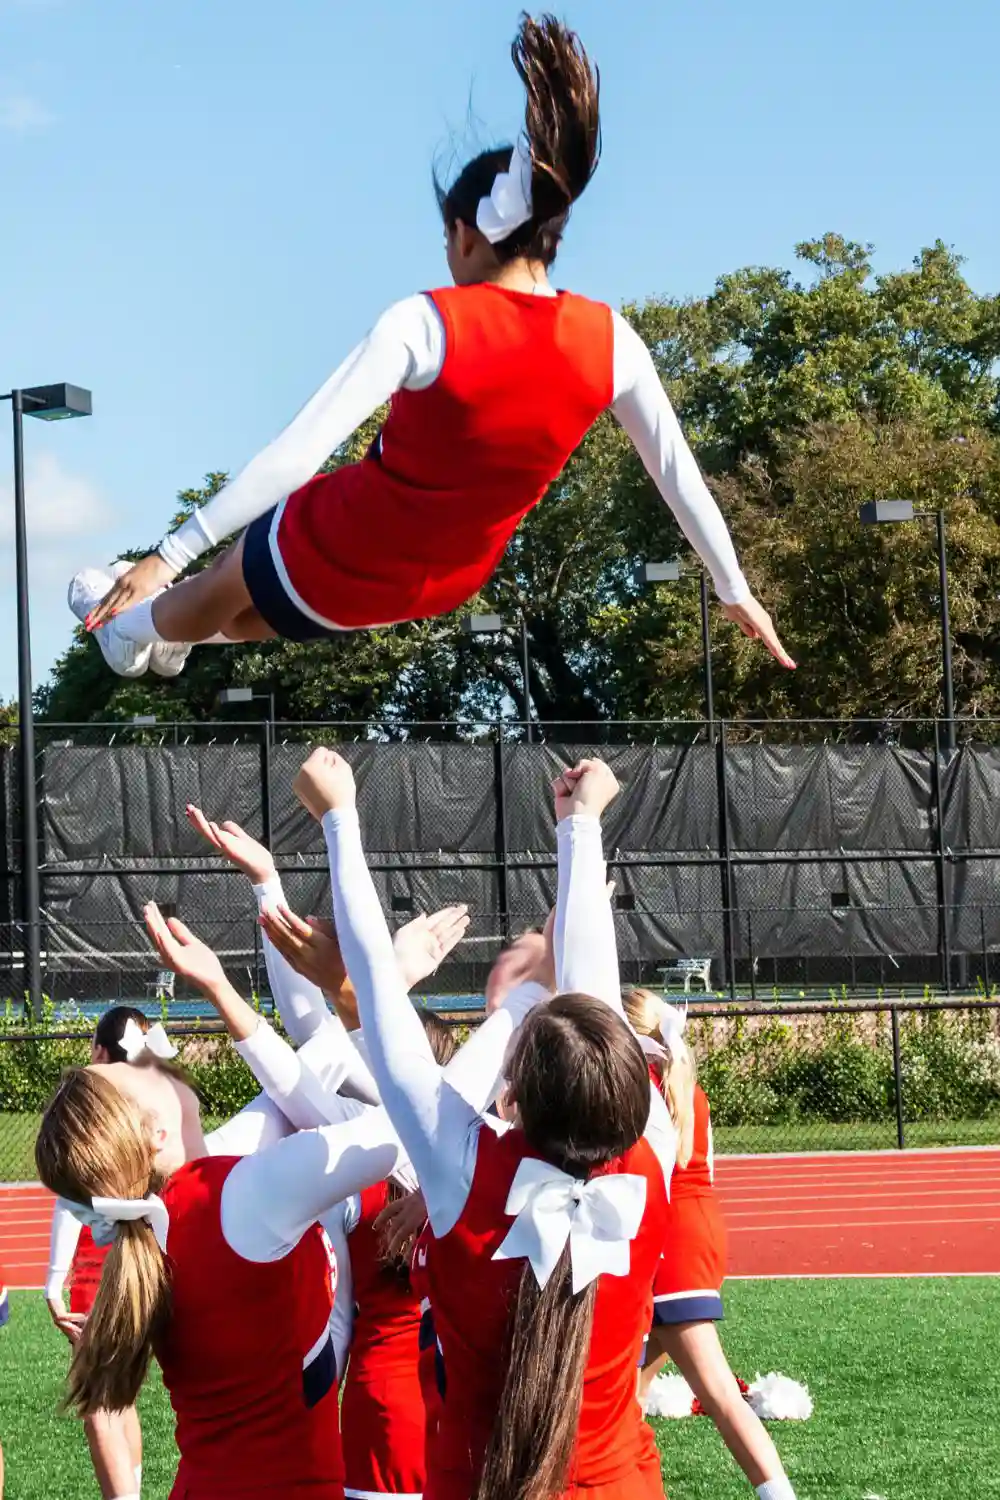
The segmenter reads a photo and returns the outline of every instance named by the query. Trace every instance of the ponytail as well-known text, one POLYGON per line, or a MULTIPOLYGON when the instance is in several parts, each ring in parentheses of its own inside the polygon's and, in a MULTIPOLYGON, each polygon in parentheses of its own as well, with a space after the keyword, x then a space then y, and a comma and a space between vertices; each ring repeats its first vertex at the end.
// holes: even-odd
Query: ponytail
MULTIPOLYGON (((531 217, 491 246, 501 264, 517 258, 541 261, 546 267, 554 261, 573 203, 582 195, 598 165, 601 147, 599 70, 591 62, 578 36, 548 13, 536 20, 524 13, 510 53, 526 95, 524 130, 531 156, 531 217)), ((490 196, 496 177, 516 166, 514 149, 509 146, 481 153, 464 167, 449 189, 444 189, 435 176, 435 189, 444 221, 449 230, 459 221, 476 228, 480 202, 490 196)))
MULTIPOLYGON (((693 1153, 694 1139, 694 1107, 696 1076, 695 1058, 680 1034, 672 1039, 659 1071, 661 1088, 677 1134, 676 1164, 681 1168, 687 1167, 693 1153)), ((651 990, 639 988, 628 993, 623 1001, 626 1017, 637 1035, 660 1040, 664 1001, 651 990)))
MULTIPOLYGON (((117 1225, 114 1242, 104 1264, 96 1300, 75 1348, 68 1377, 65 1405, 84 1417, 102 1409, 121 1410, 134 1404, 150 1363, 153 1341, 170 1315, 170 1290, 166 1262, 150 1225, 141 1220, 117 1225)), ((140 1199, 154 1193, 162 1182, 153 1165, 153 1151, 137 1107, 110 1080, 91 1068, 68 1069, 43 1116, 34 1154, 41 1182, 60 1198, 83 1205, 98 1197, 140 1199)))
POLYGON ((594 1280, 580 1294, 573 1294, 569 1244, 543 1290, 539 1286, 530 1264, 525 1263, 513 1317, 507 1373, 475 1500, 538 1500, 561 1493, 566 1487, 569 1467, 576 1443, 598 1282, 594 1280))
POLYGON ((100 1410, 119 1411, 134 1405, 148 1372, 154 1339, 170 1315, 170 1288, 165 1260, 150 1226, 142 1221, 118 1225, 115 1240, 105 1261, 95 1302, 76 1345, 69 1370, 64 1406, 84 1418, 100 1410))

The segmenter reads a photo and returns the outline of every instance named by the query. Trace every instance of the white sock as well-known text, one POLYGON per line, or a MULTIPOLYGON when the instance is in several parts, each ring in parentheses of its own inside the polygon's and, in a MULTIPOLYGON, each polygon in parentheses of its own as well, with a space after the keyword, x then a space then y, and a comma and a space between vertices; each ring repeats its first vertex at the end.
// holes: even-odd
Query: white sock
POLYGON ((163 638, 156 629, 152 615, 153 600, 149 599, 131 607, 114 617, 115 628, 127 639, 141 645, 152 645, 162 642, 163 638))
POLYGON ((181 642, 167 642, 158 631, 153 620, 153 605, 157 596, 133 606, 115 617, 114 624, 121 634, 131 641, 141 645, 154 645, 162 643, 173 645, 210 644, 233 644, 232 640, 220 632, 197 643, 181 642))
POLYGON ((116 1500, 140 1500, 140 1496, 138 1492, 134 1492, 129 1494, 116 1497, 116 1500))
POLYGON ((134 1472, 136 1489, 137 1492, 141 1492, 142 1470, 142 1464, 140 1463, 135 1466, 134 1472))
POLYGON ((782 1474, 757 1487, 756 1492, 760 1500, 796 1500, 795 1494, 791 1484, 786 1475, 782 1474))

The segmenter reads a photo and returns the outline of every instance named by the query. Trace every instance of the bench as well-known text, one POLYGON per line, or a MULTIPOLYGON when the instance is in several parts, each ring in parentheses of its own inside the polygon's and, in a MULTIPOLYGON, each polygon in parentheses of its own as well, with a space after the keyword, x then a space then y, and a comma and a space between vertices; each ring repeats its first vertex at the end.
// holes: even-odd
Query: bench
POLYGON ((670 980, 682 981, 685 995, 690 993, 692 980, 698 978, 706 994, 711 993, 711 958, 687 958, 679 957, 669 964, 658 969, 663 987, 666 988, 670 980))

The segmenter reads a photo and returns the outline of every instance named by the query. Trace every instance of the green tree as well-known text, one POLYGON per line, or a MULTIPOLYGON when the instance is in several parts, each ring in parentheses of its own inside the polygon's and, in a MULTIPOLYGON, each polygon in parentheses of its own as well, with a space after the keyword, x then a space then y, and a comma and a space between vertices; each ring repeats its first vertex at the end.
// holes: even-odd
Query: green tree
MULTIPOLYGON (((1000 540, 1000 296, 975 294, 961 274, 961 259, 939 241, 903 271, 875 276, 869 248, 831 234, 796 247, 803 279, 784 269, 750 267, 722 277, 708 296, 685 303, 660 298, 625 309, 646 342, 729 521, 751 582, 775 614, 800 667, 789 675, 721 620, 713 627, 717 707, 725 716, 868 717, 937 711, 940 652, 933 539, 921 525, 862 532, 856 514, 863 500, 896 495, 948 513, 957 695, 961 712, 998 713, 1000 540)), ((281 717, 440 720, 523 712, 518 621, 524 615, 531 645, 533 707, 540 718, 580 722, 612 717, 677 718, 701 712, 701 647, 695 580, 676 588, 638 589, 633 564, 683 551, 676 526, 624 435, 609 415, 601 419, 515 537, 495 577, 468 609, 502 614, 512 627, 499 639, 463 636, 459 616, 306 646, 277 642, 198 651, 180 680, 120 682, 105 671, 95 643, 79 634, 38 699, 48 718, 210 717, 220 685, 255 683, 275 688, 281 717)), ((330 461, 333 465, 360 457, 378 425, 376 417, 330 461)), ((203 490, 181 494, 182 513, 214 492, 224 476, 210 475, 203 490)))

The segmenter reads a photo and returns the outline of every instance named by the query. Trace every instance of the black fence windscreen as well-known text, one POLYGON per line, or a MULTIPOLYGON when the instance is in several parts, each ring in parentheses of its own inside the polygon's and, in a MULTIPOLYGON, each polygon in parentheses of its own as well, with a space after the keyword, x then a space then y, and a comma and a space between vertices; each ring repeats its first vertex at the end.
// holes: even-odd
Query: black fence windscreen
MULTIPOLYGON (((440 994, 475 994, 500 944, 513 933, 543 921, 554 896, 554 839, 550 784, 558 769, 591 752, 608 759, 623 787, 604 825, 626 979, 767 995, 917 984, 989 989, 1000 948, 1000 747, 969 744, 949 753, 892 743, 756 744, 723 734, 713 743, 696 733, 686 743, 650 744, 506 741, 495 733, 470 742, 341 743, 356 771, 365 840, 381 894, 394 921, 461 899, 473 910, 471 935, 437 977, 440 994)), ((271 845, 291 904, 301 911, 326 912, 330 899, 322 836, 291 793, 291 780, 308 747, 265 731, 235 743, 99 743, 68 730, 47 735, 36 764, 42 893, 42 951, 46 993, 59 1000, 153 993, 159 981, 140 918, 148 899, 170 907, 219 951, 240 982, 266 988, 250 889, 190 828, 184 808, 194 802, 214 818, 231 818, 271 845)), ((24 992, 16 750, 0 751, 0 999, 24 992)))

